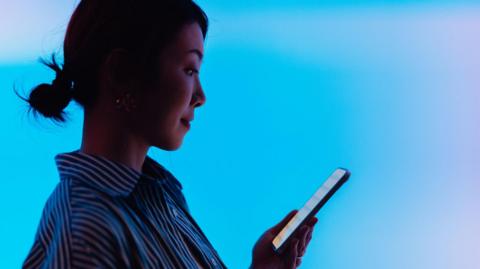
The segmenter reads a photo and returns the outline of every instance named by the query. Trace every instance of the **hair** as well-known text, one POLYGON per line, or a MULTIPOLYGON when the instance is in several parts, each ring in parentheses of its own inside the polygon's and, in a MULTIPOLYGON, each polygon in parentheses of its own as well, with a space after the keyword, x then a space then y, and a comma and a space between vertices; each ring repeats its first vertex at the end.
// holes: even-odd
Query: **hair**
POLYGON ((40 62, 56 72, 56 76, 51 84, 43 83, 33 88, 27 98, 21 96, 15 91, 20 98, 29 103, 29 111, 33 110, 35 116, 39 113, 45 117, 50 118, 56 122, 65 122, 65 110, 72 98, 84 108, 92 104, 96 97, 99 89, 98 72, 102 64, 111 51, 115 49, 124 49, 130 54, 135 66, 132 70, 138 70, 131 76, 137 76, 145 81, 153 80, 158 66, 157 57, 163 48, 171 41, 184 25, 198 22, 205 40, 208 28, 208 17, 200 7, 191 0, 81 0, 70 19, 65 36, 63 50, 64 63, 60 66, 52 53, 50 62, 40 58, 40 62))

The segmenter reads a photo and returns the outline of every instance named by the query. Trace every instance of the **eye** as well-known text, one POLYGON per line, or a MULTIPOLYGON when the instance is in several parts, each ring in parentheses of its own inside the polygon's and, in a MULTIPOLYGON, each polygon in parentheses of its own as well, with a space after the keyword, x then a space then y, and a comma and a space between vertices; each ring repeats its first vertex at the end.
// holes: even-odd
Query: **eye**
POLYGON ((188 68, 184 71, 186 71, 187 75, 192 76, 194 75, 192 74, 197 74, 200 72, 197 70, 192 68, 188 68))

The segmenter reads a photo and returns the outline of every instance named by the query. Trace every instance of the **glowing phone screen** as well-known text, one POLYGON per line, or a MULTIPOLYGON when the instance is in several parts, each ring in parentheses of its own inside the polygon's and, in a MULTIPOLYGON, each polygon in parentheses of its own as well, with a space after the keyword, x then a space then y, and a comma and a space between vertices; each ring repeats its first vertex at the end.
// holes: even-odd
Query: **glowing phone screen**
POLYGON ((348 171, 344 169, 337 169, 322 185, 315 193, 297 213, 287 224, 274 239, 272 242, 276 250, 280 248, 285 242, 295 231, 305 219, 317 206, 321 202, 322 202, 335 186, 340 183, 341 180, 345 178, 348 171))

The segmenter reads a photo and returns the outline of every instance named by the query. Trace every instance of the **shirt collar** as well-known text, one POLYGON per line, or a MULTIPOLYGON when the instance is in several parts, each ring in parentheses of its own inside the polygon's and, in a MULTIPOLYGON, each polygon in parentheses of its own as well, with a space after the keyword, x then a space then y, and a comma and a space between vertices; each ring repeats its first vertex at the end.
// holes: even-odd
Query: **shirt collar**
POLYGON ((129 195, 135 187, 138 182, 141 178, 152 180, 156 180, 163 184, 167 182, 174 185, 181 190, 182 186, 180 183, 170 172, 157 162, 147 155, 142 167, 142 173, 119 162, 113 161, 101 156, 89 154, 75 150, 75 151, 58 154, 54 157, 60 175, 60 179, 71 178, 75 178, 112 196, 118 196, 125 197, 129 195))

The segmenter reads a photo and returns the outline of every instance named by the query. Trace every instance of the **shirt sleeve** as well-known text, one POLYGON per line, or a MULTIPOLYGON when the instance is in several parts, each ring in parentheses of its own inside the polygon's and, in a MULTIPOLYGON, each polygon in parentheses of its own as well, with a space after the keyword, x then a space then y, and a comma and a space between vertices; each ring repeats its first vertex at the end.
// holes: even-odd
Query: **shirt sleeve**
POLYGON ((62 181, 57 187, 49 198, 43 210, 41 219, 37 231, 33 245, 24 262, 22 268, 26 269, 41 268, 49 269, 60 268, 128 268, 128 260, 120 247, 119 237, 115 233, 113 227, 114 223, 98 208, 86 206, 81 210, 72 210, 71 202, 68 185, 68 181, 62 181))
POLYGON ((41 268, 42 261, 45 259, 45 252, 43 247, 38 239, 38 231, 35 237, 34 243, 23 264, 22 268, 26 269, 35 268, 41 268))
POLYGON ((72 207, 71 227, 72 249, 71 262, 73 268, 136 268, 140 257, 131 251, 135 244, 129 235, 128 226, 118 218, 116 210, 112 210, 111 198, 104 194, 91 192, 79 194, 77 189, 72 207))
POLYGON ((45 204, 40 222, 38 226, 33 245, 24 262, 21 268, 71 268, 70 264, 71 246, 71 236, 69 228, 69 222, 70 211, 69 207, 68 186, 65 182, 61 182, 55 189, 45 204))

